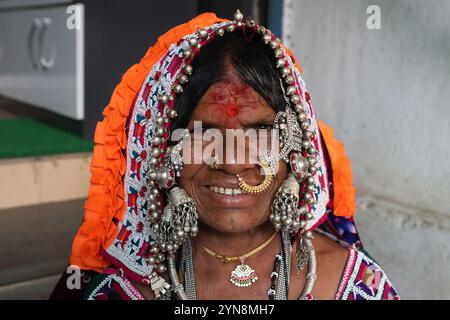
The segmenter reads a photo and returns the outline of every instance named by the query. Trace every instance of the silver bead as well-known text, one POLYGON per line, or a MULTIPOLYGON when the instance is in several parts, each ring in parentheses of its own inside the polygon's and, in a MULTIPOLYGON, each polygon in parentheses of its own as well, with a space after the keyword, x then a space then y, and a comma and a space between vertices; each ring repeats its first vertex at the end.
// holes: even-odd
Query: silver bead
POLYGON ((155 137, 152 139, 152 143, 155 145, 160 145, 162 141, 163 140, 159 137, 155 137))
POLYGON ((303 141, 302 142, 302 147, 306 149, 310 147, 310 142, 305 140, 303 141))
POLYGON ((261 35, 262 35, 266 32, 266 28, 263 26, 259 26, 257 29, 257 33, 261 35))
POLYGON ((150 264, 155 264, 156 261, 155 256, 154 258, 153 256, 149 258, 148 261, 150 264))
POLYGON ((176 94, 179 94, 183 92, 183 86, 182 88, 181 84, 176 84, 173 89, 176 94))
POLYGON ((298 104, 300 101, 300 97, 297 95, 293 95, 290 97, 290 101, 294 104, 298 104))
POLYGON ((167 269, 163 264, 159 264, 158 267, 158 271, 161 273, 165 272, 167 269))
POLYGON ((193 71, 193 67, 190 65, 186 65, 184 68, 184 70, 187 75, 191 75, 193 71))
POLYGON ((282 70, 282 77, 285 77, 291 74, 291 69, 288 67, 284 67, 282 70))
POLYGON ((155 254, 159 253, 160 250, 159 249, 157 246, 152 246, 150 250, 150 252, 155 254))
POLYGON ((301 221, 300 222, 300 227, 301 229, 305 228, 307 223, 305 223, 307 222, 303 220, 301 221))
POLYGON ((297 113, 304 112, 304 108, 302 104, 300 103, 298 104, 296 104, 294 108, 297 113))
POLYGON ((235 21, 238 22, 242 22, 244 17, 242 13, 239 9, 237 9, 233 16, 235 21))
POLYGON ((313 185, 315 184, 315 180, 314 177, 310 176, 307 178, 307 182, 309 185, 313 185))
POLYGON ((172 119, 176 117, 177 117, 177 113, 175 109, 170 109, 168 112, 168 117, 172 119))
POLYGON ((314 166, 313 165, 317 164, 318 161, 315 157, 311 156, 307 158, 310 164, 310 165, 314 166))
POLYGON ((219 28, 215 31, 218 36, 223 36, 224 34, 224 30, 221 28, 219 28))
POLYGON ((161 151, 159 148, 154 148, 151 153, 153 157, 158 157, 160 155, 161 151))
POLYGON ((177 235, 179 238, 183 238, 184 236, 185 235, 183 230, 179 230, 177 233, 177 235))
POLYGON ((306 121, 303 121, 300 123, 300 127, 304 130, 308 129, 309 127, 309 122, 305 120, 306 121))
POLYGON ((230 33, 234 31, 235 29, 235 28, 234 24, 231 24, 226 27, 227 32, 231 32, 230 33))
POLYGON ((152 180, 155 180, 157 176, 157 173, 155 169, 150 169, 149 171, 149 175, 152 180))
POLYGON ((150 163, 151 165, 156 166, 158 164, 159 160, 158 158, 151 158, 150 163))
POLYGON ((164 118, 162 117, 157 117, 155 121, 158 126, 163 126, 165 122, 164 118))
POLYGON ((196 234, 198 231, 198 227, 196 226, 192 226, 190 231, 192 232, 190 233, 196 234))
POLYGON ((163 136, 166 132, 165 128, 162 127, 158 127, 155 132, 158 136, 163 136))
POLYGON ((317 151, 315 147, 314 146, 310 146, 312 147, 309 147, 307 151, 309 153, 307 154, 314 155, 315 155, 317 151))
POLYGON ((274 52, 276 58, 281 58, 283 55, 283 51, 279 48, 277 48, 274 52))
POLYGON ((308 169, 311 174, 314 175, 317 171, 318 169, 315 167, 309 167, 309 169, 308 169))
POLYGON ((198 42, 197 38, 190 38, 188 41, 190 46, 193 47, 197 46, 198 42))
POLYGON ((187 83, 188 81, 188 77, 185 75, 183 74, 178 77, 180 83, 183 84, 187 83))
POLYGON ((296 92, 296 90, 294 86, 289 86, 286 90, 286 94, 289 96, 294 95, 296 92))
POLYGON ((187 60, 191 58, 192 53, 191 50, 185 50, 183 53, 183 58, 187 60))
POLYGON ((155 212, 152 213, 152 218, 156 220, 157 219, 159 219, 159 213, 155 212))
POLYGON ((274 49, 278 48, 279 46, 279 40, 277 39, 270 41, 270 46, 274 49))
POLYGON ((304 199, 306 202, 310 201, 310 200, 312 197, 313 196, 309 193, 305 193, 304 195, 304 199))
POLYGON ((276 63, 276 67, 279 68, 283 68, 285 65, 285 60, 281 58, 277 60, 276 63))
POLYGON ((165 167, 163 167, 158 170, 157 179, 156 179, 158 183, 160 186, 164 186, 167 184, 170 177, 169 169, 165 167))
POLYGON ((170 99, 168 95, 164 94, 163 94, 159 97, 159 101, 163 103, 164 104, 165 104, 169 103, 170 99))
POLYGON ((304 112, 300 112, 297 117, 300 122, 301 122, 307 119, 307 114, 304 112))
POLYGON ((272 38, 271 34, 265 33, 262 38, 263 42, 266 44, 268 44, 271 40, 272 38))
MULTIPOLYGON (((157 199, 150 199, 149 200, 149 209, 151 212, 155 212, 158 213, 158 207, 156 203, 153 202, 157 199)), ((151 195, 148 197, 151 198, 149 197, 153 195, 151 195)))
POLYGON ((287 76, 284 80, 286 84, 291 85, 294 83, 294 79, 293 77, 289 75, 290 76, 287 76))
POLYGON ((308 192, 315 192, 315 186, 313 185, 307 185, 306 190, 308 192))
MULTIPOLYGON (((305 199, 307 203, 311 205, 315 203, 315 201, 314 197, 311 196, 310 198, 306 199, 305 199)), ((306 194, 305 195, 306 197, 306 194)))
POLYGON ((207 38, 208 34, 207 30, 201 29, 198 31, 198 33, 200 37, 200 38, 205 39, 207 38))
POLYGON ((304 135, 305 139, 310 140, 312 139, 314 135, 312 131, 308 131, 304 132, 304 135))
POLYGON ((308 220, 312 220, 314 217, 312 213, 310 212, 308 212, 305 216, 306 219, 308 220))

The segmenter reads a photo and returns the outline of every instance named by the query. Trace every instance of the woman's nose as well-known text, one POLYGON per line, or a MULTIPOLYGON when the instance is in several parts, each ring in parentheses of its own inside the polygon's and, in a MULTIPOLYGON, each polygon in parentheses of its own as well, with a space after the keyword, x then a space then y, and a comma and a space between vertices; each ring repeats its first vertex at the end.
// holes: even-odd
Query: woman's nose
POLYGON ((231 145, 230 143, 225 143, 222 157, 223 161, 222 170, 226 173, 232 175, 240 174, 241 175, 244 171, 253 169, 256 167, 257 155, 257 148, 251 144, 254 143, 250 140, 244 143, 231 145))

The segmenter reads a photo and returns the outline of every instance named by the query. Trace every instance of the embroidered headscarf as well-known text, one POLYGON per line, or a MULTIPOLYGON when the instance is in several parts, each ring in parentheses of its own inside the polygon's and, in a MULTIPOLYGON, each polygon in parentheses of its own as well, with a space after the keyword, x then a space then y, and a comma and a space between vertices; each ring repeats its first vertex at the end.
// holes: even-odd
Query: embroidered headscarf
MULTIPOLYGON (((152 211, 150 198, 158 198, 162 204, 163 191, 152 194, 149 185, 149 159, 154 156, 152 150, 156 127, 155 120, 167 106, 174 110, 176 95, 175 88, 180 85, 180 74, 189 73, 189 64, 192 60, 182 54, 189 49, 193 58, 200 48, 228 30, 235 22, 219 18, 211 13, 205 13, 165 33, 147 52, 138 64, 133 65, 123 76, 113 93, 110 102, 103 112, 104 118, 95 129, 93 157, 90 167, 91 172, 90 187, 85 207, 84 218, 73 242, 70 263, 84 269, 101 271, 112 264, 123 269, 126 275, 138 281, 148 277, 153 270, 147 259, 152 255, 149 249, 153 242, 149 217, 152 211), (165 105, 160 101, 161 94, 165 94, 172 98, 165 105), (200 36, 200 46, 192 46, 189 40, 200 36)), ((355 190, 352 185, 351 165, 344 152, 343 144, 335 140, 332 129, 321 122, 316 121, 310 98, 301 75, 301 68, 291 51, 280 44, 287 67, 291 70, 299 95, 304 103, 309 128, 314 134, 312 141, 317 151, 318 171, 315 177, 315 203, 312 207, 313 219, 308 221, 307 228, 312 231, 319 226, 349 244, 359 241, 352 217, 355 211, 355 190)), ((155 157, 161 160, 168 145, 164 142, 159 147, 162 152, 155 157)), ((162 138, 167 139, 169 135, 169 123, 162 138)), ((270 41, 279 41, 273 34, 270 41)))

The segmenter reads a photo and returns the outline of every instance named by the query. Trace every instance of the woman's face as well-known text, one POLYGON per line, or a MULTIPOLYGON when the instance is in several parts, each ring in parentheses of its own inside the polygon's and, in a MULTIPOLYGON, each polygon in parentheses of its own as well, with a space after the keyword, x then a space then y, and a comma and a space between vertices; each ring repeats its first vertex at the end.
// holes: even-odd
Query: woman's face
POLYGON ((224 164, 218 170, 211 170, 206 163, 196 164, 185 164, 180 179, 180 184, 194 200, 197 206, 201 222, 212 229, 222 232, 245 232, 263 224, 268 218, 273 198, 281 183, 286 178, 287 170, 286 164, 280 160, 277 174, 270 186, 264 192, 255 195, 245 194, 224 194, 219 191, 226 192, 226 188, 235 190, 239 189, 238 185, 237 174, 245 180, 249 185, 258 185, 264 180, 264 176, 260 174, 260 166, 250 163, 249 158, 251 143, 246 139, 243 147, 239 147, 235 140, 233 158, 228 160, 225 155, 230 152, 231 145, 226 143, 226 129, 245 129, 253 128, 257 133, 260 128, 272 126, 275 116, 275 112, 260 95, 238 77, 235 70, 229 67, 224 80, 211 86, 202 98, 195 110, 188 125, 189 130, 194 129, 194 121, 202 121, 203 130, 210 128, 219 129, 223 136, 223 146, 222 151, 224 164), (239 161, 236 154, 245 151, 245 161, 239 161))

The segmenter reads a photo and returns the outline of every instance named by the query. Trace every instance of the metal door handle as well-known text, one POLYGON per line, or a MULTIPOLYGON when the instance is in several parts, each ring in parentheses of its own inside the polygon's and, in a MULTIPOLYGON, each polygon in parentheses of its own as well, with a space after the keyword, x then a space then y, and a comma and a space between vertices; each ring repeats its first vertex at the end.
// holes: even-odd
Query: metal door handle
POLYGON ((51 68, 55 65, 56 57, 56 49, 54 44, 52 41, 51 48, 49 58, 45 57, 43 50, 44 50, 43 45, 44 38, 46 33, 50 26, 51 26, 52 22, 51 18, 45 17, 43 18, 42 19, 42 28, 38 31, 40 31, 38 35, 39 51, 39 63, 43 70, 46 70, 51 68))
POLYGON ((30 30, 28 34, 27 44, 29 58, 30 58, 33 68, 37 69, 39 66, 38 62, 36 58, 35 49, 35 36, 36 32, 40 30, 42 27, 42 23, 41 19, 37 18, 34 18, 30 30))

